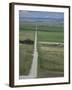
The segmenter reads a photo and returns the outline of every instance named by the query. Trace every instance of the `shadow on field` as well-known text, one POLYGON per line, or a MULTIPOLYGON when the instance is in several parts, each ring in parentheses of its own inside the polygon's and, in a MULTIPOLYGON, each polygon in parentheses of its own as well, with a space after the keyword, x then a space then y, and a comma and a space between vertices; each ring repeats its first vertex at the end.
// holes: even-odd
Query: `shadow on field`
POLYGON ((24 40, 19 40, 19 43, 22 44, 31 44, 29 45, 34 44, 34 41, 29 39, 28 39, 24 40))

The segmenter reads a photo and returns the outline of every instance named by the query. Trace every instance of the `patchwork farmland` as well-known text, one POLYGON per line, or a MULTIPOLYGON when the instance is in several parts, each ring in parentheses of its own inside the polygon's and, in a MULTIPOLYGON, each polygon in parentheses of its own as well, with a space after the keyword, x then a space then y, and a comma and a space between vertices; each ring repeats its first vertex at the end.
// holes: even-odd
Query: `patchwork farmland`
POLYGON ((19 40, 22 41, 27 40, 27 39, 34 42, 34 43, 30 44, 24 43, 25 44, 20 43, 19 46, 19 75, 21 76, 25 75, 29 75, 29 74, 31 67, 33 59, 34 48, 35 39, 36 25, 37 23, 37 50, 38 54, 37 67, 37 78, 55 77, 63 77, 64 75, 64 43, 63 45, 64 41, 64 30, 63 23, 50 23, 52 24, 44 22, 39 23, 39 22, 34 23, 28 22, 22 22, 24 23, 20 23, 19 36, 19 40))

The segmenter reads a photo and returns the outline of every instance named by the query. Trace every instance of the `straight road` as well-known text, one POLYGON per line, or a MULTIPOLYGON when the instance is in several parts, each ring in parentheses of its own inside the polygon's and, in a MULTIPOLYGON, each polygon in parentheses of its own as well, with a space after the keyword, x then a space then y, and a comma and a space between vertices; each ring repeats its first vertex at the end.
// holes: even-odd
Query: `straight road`
POLYGON ((31 67, 29 74, 30 75, 25 75, 18 77, 21 79, 36 78, 37 76, 37 68, 38 60, 37 62, 38 58, 37 45, 37 25, 36 25, 35 38, 34 46, 34 50, 33 59, 31 67))

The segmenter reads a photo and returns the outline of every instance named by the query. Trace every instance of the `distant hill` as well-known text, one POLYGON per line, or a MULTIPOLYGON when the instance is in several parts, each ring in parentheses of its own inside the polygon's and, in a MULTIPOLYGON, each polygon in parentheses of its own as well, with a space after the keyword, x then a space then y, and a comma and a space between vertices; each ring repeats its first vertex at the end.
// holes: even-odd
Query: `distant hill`
POLYGON ((21 17, 20 20, 20 22, 23 22, 21 23, 26 22, 44 22, 49 23, 47 22, 53 23, 57 23, 55 22, 62 23, 64 22, 64 19, 62 18, 27 18, 21 17))

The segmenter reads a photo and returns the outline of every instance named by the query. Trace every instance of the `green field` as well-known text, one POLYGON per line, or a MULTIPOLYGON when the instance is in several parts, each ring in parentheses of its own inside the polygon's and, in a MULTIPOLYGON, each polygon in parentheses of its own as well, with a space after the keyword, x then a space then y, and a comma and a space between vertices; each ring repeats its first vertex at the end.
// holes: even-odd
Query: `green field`
POLYGON ((34 40, 34 33, 35 35, 34 31, 30 30, 26 31, 28 30, 20 30, 19 35, 19 40, 24 40, 29 39, 34 40))
POLYGON ((20 45, 19 48, 20 51, 19 52, 20 63, 19 64, 20 68, 19 66, 20 70, 20 73, 19 71, 20 75, 28 75, 29 71, 31 67, 33 55, 32 56, 33 52, 33 46, 31 45, 20 45))
MULTIPOLYGON (((19 63, 19 74, 22 75, 28 75, 29 72, 31 67, 33 55, 33 49, 34 45, 20 44, 19 47, 19 60, 20 58, 19 63)), ((19 40, 25 40, 29 38, 29 39, 34 40, 34 31, 25 31, 21 30, 19 34, 19 40)))
MULTIPOLYGON (((62 24, 57 25, 59 24, 57 24, 49 25, 45 23, 37 23, 37 29, 38 31, 42 31, 55 32, 63 32, 64 30, 64 28, 62 24)), ((26 30, 30 31, 28 30, 34 31, 36 27, 36 24, 34 23, 23 23, 25 24, 20 24, 20 30, 25 30, 28 31, 26 30)))
POLYGON ((63 74, 64 70, 64 53, 63 55, 64 52, 63 47, 57 46, 46 46, 39 44, 38 51, 38 76, 39 78, 46 77, 57 77, 65 75, 63 74))
POLYGON ((64 35, 63 34, 65 33, 61 32, 53 32, 55 31, 51 32, 45 31, 47 32, 42 31, 38 31, 38 39, 39 41, 48 42, 64 42, 64 35))
MULTIPOLYGON (((58 77, 62 76, 60 77, 64 76, 64 47, 62 46, 56 45, 58 46, 52 45, 44 44, 46 45, 44 45, 39 42, 52 42, 63 43, 64 41, 64 36, 63 25, 55 26, 50 26, 46 24, 45 26, 41 25, 39 27, 39 24, 37 29, 38 31, 38 43, 37 41, 38 45, 37 43, 38 47, 37 45, 38 51, 38 68, 37 72, 38 76, 37 76, 38 78, 53 77, 58 77)), ((20 62, 19 64, 20 68, 19 66, 19 71, 20 75, 28 75, 31 67, 33 56, 33 50, 34 45, 32 45, 20 44, 19 47, 20 52, 19 53, 19 60, 20 58, 19 62, 20 62)), ((28 23, 21 25, 20 24, 19 40, 25 40, 29 38, 30 39, 34 41, 35 31, 35 25, 33 24, 26 24, 28 23)))

